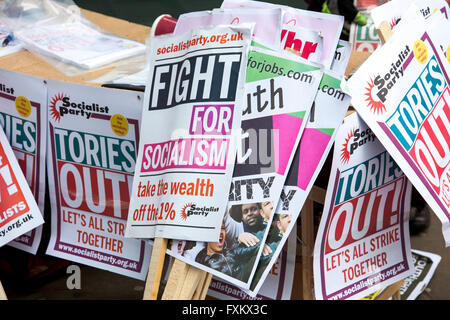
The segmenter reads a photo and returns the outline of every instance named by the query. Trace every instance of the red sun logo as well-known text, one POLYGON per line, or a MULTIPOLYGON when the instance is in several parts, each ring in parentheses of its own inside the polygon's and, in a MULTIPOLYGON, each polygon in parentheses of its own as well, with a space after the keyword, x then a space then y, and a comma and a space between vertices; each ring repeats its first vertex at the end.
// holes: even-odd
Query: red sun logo
POLYGON ((230 25, 231 23, 231 25, 235 23, 238 24, 240 23, 238 22, 240 22, 238 17, 236 17, 231 21, 230 25))
POLYGON ((287 22, 286 23, 287 25, 292 24, 294 27, 296 24, 296 19, 292 19, 287 22))
POLYGON ((367 85, 365 94, 366 98, 367 99, 364 100, 368 102, 368 106, 373 113, 379 115, 377 114, 381 114, 386 111, 386 107, 385 106, 381 101, 377 100, 375 100, 372 96, 372 91, 375 86, 372 78, 371 80, 367 82, 367 85))
POLYGON ((194 204, 192 203, 187 203, 181 210, 181 218, 184 220, 186 220, 188 216, 187 215, 187 210, 194 204))
POLYGON ((64 94, 60 93, 59 93, 56 95, 51 99, 49 109, 50 107, 50 114, 53 119, 58 122, 60 122, 60 118, 61 118, 60 114, 56 106, 57 102, 62 100, 65 96, 64 94))
POLYGON ((390 26, 391 30, 396 26, 399 21, 400 18, 399 17, 396 17, 392 18, 392 19, 390 23, 390 26))
POLYGON ((349 162, 350 158, 350 152, 348 146, 350 140, 353 136, 355 129, 352 129, 349 133, 343 144, 342 143, 341 155, 340 159, 343 164, 347 164, 349 162))

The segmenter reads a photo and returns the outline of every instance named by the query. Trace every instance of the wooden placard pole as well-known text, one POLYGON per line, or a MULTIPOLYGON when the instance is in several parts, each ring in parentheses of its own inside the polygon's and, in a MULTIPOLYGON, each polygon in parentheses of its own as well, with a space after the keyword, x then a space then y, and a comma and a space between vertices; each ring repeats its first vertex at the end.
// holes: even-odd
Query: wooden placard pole
POLYGON ((167 246, 168 240, 164 238, 155 238, 148 272, 144 291, 143 300, 157 300, 158 294, 162 273, 167 246))
POLYGON ((0 300, 7 300, 7 297, 2 285, 0 281, 0 300))
POLYGON ((213 276, 211 273, 206 273, 206 276, 204 281, 200 289, 201 289, 198 296, 198 300, 205 300, 207 293, 209 287, 213 276))
POLYGON ((164 292, 162 296, 162 300, 204 300, 212 277, 212 275, 206 272, 179 260, 175 259, 169 274, 169 277, 164 292))
MULTIPOLYGON (((204 300, 212 277, 212 275, 195 267, 189 265, 178 259, 174 259, 164 291, 161 297, 162 300, 204 300)), ((155 238, 151 259, 144 292, 143 300, 157 300, 159 291, 164 263, 168 240, 164 238, 155 238)))
POLYGON ((379 37, 382 43, 383 44, 387 42, 392 36, 393 33, 391 28, 388 22, 386 21, 382 21, 376 30, 379 37))
POLYGON ((164 292, 162 296, 162 300, 177 300, 183 287, 184 281, 188 273, 189 265, 175 258, 170 271, 167 283, 164 292))
POLYGON ((376 300, 387 300, 392 297, 392 300, 401 300, 400 295, 400 290, 403 284, 404 280, 404 279, 401 280, 389 286, 382 291, 375 299, 376 300))

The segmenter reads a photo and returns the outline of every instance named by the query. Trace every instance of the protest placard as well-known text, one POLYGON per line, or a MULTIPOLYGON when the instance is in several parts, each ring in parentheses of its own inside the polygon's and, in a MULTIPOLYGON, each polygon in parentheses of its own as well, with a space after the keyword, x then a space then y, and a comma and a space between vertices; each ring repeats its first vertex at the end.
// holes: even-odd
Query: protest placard
POLYGON ((245 64, 251 39, 251 27, 247 25, 235 26, 214 26, 196 29, 181 35, 163 35, 152 38, 149 83, 146 87, 142 117, 143 121, 140 146, 134 180, 126 231, 127 237, 180 239, 199 241, 217 241, 220 231, 220 223, 225 210, 236 152, 236 132, 240 128, 244 91, 245 64))
POLYGON ((294 228, 280 253, 277 258, 263 284, 257 295, 253 297, 247 294, 246 291, 233 285, 221 279, 214 277, 211 281, 208 292, 208 296, 224 300, 290 300, 293 286, 296 252, 296 247, 297 237, 296 228, 294 228))
POLYGON ((406 278, 400 290, 401 300, 414 300, 426 289, 432 278, 441 260, 440 256, 436 254, 419 250, 412 249, 412 258, 414 265, 414 273, 406 278))
MULTIPOLYGON (((246 76, 246 87, 247 103, 243 111, 242 120, 243 139, 238 148, 238 154, 228 199, 228 210, 224 217, 222 244, 227 243, 226 254, 236 261, 229 270, 210 264, 208 255, 202 258, 202 249, 208 250, 213 244, 198 243, 184 255, 175 255, 175 257, 194 265, 245 289, 249 288, 253 277, 259 278, 262 274, 256 270, 259 260, 264 261, 260 270, 264 271, 267 264, 271 259, 276 246, 281 238, 278 229, 270 228, 285 179, 304 128, 323 73, 321 66, 313 63, 287 52, 269 51, 253 47, 249 54, 246 76), (298 99, 298 92, 302 92, 302 101, 298 99)), ((170 253, 175 254, 173 249, 170 253)))
POLYGON ((179 16, 174 32, 174 34, 181 34, 189 31, 195 28, 211 25, 218 25, 222 24, 229 25, 235 25, 241 23, 254 23, 253 36, 258 39, 252 39, 258 41, 267 46, 276 47, 280 41, 281 33, 281 25, 282 13, 281 9, 272 8, 255 11, 251 10, 236 9, 232 10, 222 9, 217 9, 210 11, 203 11, 186 13, 179 16))
POLYGON ((448 171, 450 167, 450 139, 447 112, 449 101, 449 62, 445 54, 445 49, 449 45, 444 34, 449 25, 448 19, 440 19, 417 20, 413 23, 400 23, 389 41, 371 55, 350 80, 348 84, 354 107, 371 128, 411 182, 441 220, 446 246, 450 245, 450 204, 448 171))
POLYGON ((27 232, 43 224, 44 220, 31 191, 13 152, 10 146, 6 136, 2 129, 0 129, 0 223, 0 247, 27 232))
POLYGON ((302 53, 309 54, 315 50, 316 44, 305 41, 296 34, 286 28, 290 26, 296 27, 296 26, 315 31, 320 33, 323 38, 323 48, 320 60, 324 65, 325 68, 330 68, 333 60, 334 53, 338 43, 344 22, 344 17, 331 14, 327 14, 305 10, 297 9, 291 7, 259 1, 245 0, 224 0, 220 8, 231 9, 244 8, 248 9, 275 8, 281 8, 283 13, 282 24, 282 43, 284 40, 286 46, 302 53))
POLYGON ((125 229, 139 139, 143 94, 130 91, 93 87, 48 80, 49 139, 48 168, 50 199, 52 207, 52 230, 47 254, 143 280, 145 278, 149 263, 149 244, 142 240, 125 238, 125 229))
POLYGON ((450 12, 448 3, 444 0, 392 0, 370 11, 370 17, 377 28, 383 21, 389 22, 391 29, 395 29, 396 26, 402 18, 404 13, 412 6, 414 6, 419 14, 426 18, 430 17, 433 13, 438 12, 443 15, 447 19, 449 18, 450 12))
MULTIPOLYGON (((1 69, 0 76, 2 80, 0 86, 0 124, 6 135, 32 193, 38 205, 40 212, 44 213, 44 208, 46 181, 46 154, 47 112, 46 107, 47 89, 43 79, 1 69)), ((35 255, 40 244, 42 232, 42 225, 10 242, 9 245, 35 255)))
POLYGON ((314 250, 314 285, 316 299, 333 300, 358 299, 408 276, 412 271, 412 265, 409 238, 409 217, 411 185, 400 169, 383 147, 374 134, 355 112, 346 117, 336 136, 331 171, 324 208, 317 235, 314 250))
POLYGON ((381 43, 381 42, 377 33, 377 27, 374 23, 369 13, 365 12, 363 13, 367 18, 367 25, 359 25, 353 22, 350 27, 350 31, 349 40, 351 44, 352 50, 366 52, 373 52, 381 43))
MULTIPOLYGON (((296 221, 333 144, 336 133, 343 120, 350 103, 350 97, 340 90, 340 83, 350 55, 349 44, 345 41, 340 41, 335 56, 333 64, 334 68, 324 72, 316 97, 303 134, 288 173, 275 213, 274 219, 279 227, 284 222, 296 221)), ((258 292, 284 244, 295 224, 287 224, 282 232, 282 237, 278 245, 274 249, 272 260, 268 263, 265 270, 259 270, 263 274, 258 281, 254 281, 249 294, 254 295, 258 292)), ((263 267, 259 265, 257 270, 263 267)))
POLYGON ((331 66, 331 71, 338 75, 339 80, 340 80, 344 77, 347 67, 351 55, 352 47, 351 49, 351 45, 348 41, 340 40, 339 41, 337 47, 336 46, 333 62, 331 66))
POLYGON ((288 25, 284 24, 282 28, 280 47, 279 50, 293 50, 299 53, 301 57, 310 61, 321 63, 323 48, 323 37, 319 32, 299 26, 288 25))

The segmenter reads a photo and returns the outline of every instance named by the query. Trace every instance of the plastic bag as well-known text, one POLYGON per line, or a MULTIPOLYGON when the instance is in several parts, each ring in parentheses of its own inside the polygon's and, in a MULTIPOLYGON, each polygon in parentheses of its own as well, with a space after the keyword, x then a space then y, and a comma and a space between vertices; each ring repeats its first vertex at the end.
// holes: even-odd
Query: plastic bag
POLYGON ((141 43, 121 37, 105 31, 84 17, 79 8, 70 0, 55 1, 51 0, 16 0, 3 2, 0 11, 0 19, 13 32, 15 37, 29 50, 42 58, 62 72, 68 75, 75 75, 99 68, 114 66, 117 61, 145 54, 145 45, 141 43))

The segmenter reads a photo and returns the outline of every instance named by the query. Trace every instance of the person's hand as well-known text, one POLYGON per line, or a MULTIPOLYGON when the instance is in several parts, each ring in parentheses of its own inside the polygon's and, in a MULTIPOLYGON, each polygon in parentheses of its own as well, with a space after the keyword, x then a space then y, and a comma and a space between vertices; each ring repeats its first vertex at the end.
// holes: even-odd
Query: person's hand
POLYGON ((262 255, 265 256, 270 255, 272 253, 272 249, 266 244, 264 244, 263 251, 262 250, 262 255))
POLYGON ((248 247, 256 245, 258 242, 259 244, 259 239, 254 235, 252 233, 244 232, 245 233, 241 233, 238 238, 239 243, 242 243, 248 247))

